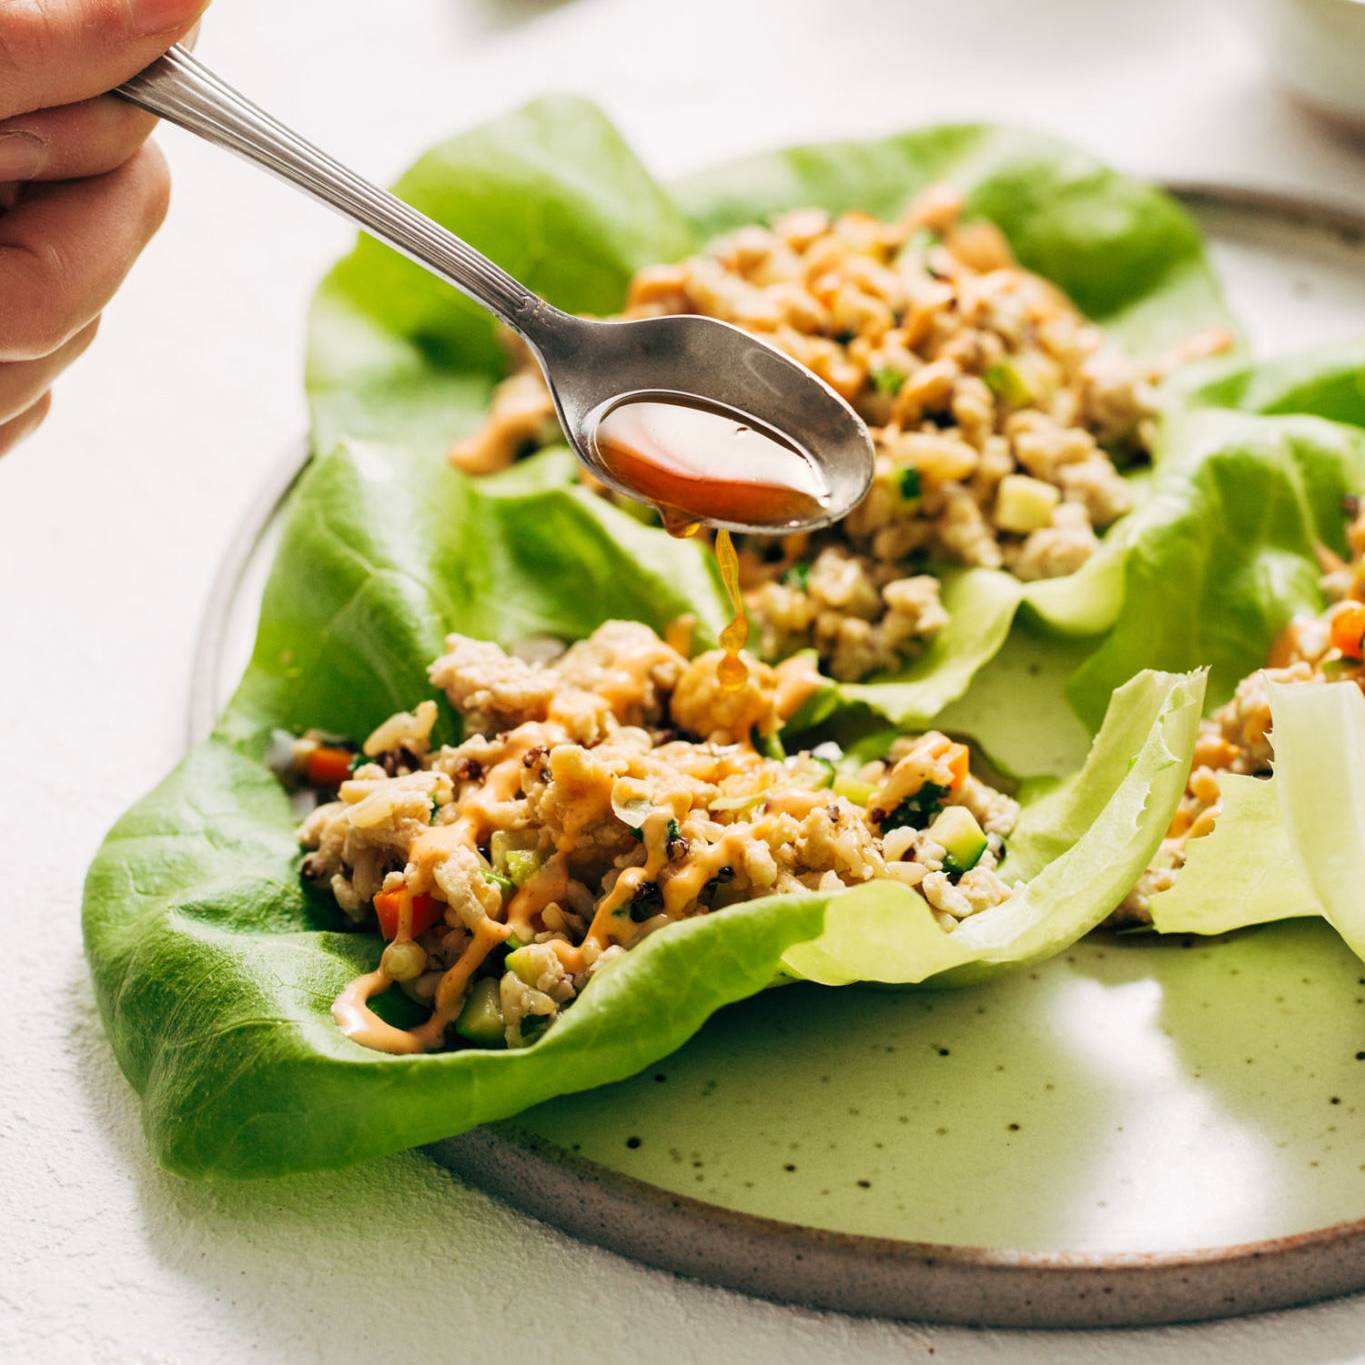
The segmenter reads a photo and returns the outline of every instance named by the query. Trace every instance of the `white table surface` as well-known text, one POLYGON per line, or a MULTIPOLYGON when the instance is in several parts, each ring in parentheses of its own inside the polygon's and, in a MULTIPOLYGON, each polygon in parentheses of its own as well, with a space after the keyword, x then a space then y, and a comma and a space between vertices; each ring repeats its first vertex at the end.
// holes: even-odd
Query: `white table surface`
MULTIPOLYGON (((174 131, 164 135, 178 183, 170 221, 108 313, 99 343, 59 388, 54 413, 41 435, 0 464, 0 829, 10 1017, 0 1071, 0 1354, 12 1360, 174 1361, 399 1359, 819 1362, 852 1360, 1256 1362, 1365 1360, 1365 1298, 1251 1320, 1139 1333, 1018 1335, 855 1320, 788 1309, 682 1281, 574 1242, 492 1201, 409 1154, 340 1173, 221 1189, 184 1183, 153 1168, 143 1147, 134 1102, 99 1031, 79 946, 80 879, 106 826, 181 755, 190 652, 211 575, 253 491, 305 420, 299 380, 304 308, 316 279, 350 234, 300 196, 174 131)), ((523 0, 219 0, 199 49, 226 76, 362 170, 388 179, 429 141, 547 88, 595 92, 653 166, 665 175, 763 145, 947 118, 1004 117, 1068 133, 1128 169, 1303 190, 1365 205, 1365 158, 1273 91, 1232 12, 1187 0, 964 0, 960 4, 859 0, 695 0, 675 4, 523 0)))

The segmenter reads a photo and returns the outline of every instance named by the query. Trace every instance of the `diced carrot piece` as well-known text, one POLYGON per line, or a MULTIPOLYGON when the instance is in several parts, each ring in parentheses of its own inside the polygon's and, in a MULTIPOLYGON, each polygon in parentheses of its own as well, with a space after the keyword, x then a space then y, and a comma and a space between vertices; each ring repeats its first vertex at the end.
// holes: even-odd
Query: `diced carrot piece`
POLYGON ((968 774, 970 754, 967 746, 957 743, 952 743, 943 757, 953 776, 953 780, 950 789, 956 791, 962 784, 968 774))
POLYGON ((321 787, 338 786, 350 776, 350 767, 355 755, 350 751, 339 747, 319 746, 310 753, 307 760, 307 780, 313 785, 321 787))
POLYGON ((1358 660, 1362 658, 1362 643, 1365 638, 1365 605, 1354 601, 1341 604, 1331 617, 1331 642, 1345 657, 1358 660))
POLYGON ((411 894, 404 885, 391 891, 382 892, 374 897, 374 905, 382 935, 389 940, 397 938, 403 921, 405 907, 410 907, 408 930, 408 937, 417 938, 440 919, 441 905, 428 893, 411 894))

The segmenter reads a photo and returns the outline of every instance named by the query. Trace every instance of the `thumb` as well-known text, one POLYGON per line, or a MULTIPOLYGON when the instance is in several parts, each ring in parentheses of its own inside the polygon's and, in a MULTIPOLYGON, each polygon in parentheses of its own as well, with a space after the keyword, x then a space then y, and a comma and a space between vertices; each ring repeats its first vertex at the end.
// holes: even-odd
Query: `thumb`
POLYGON ((209 0, 30 0, 15 4, 0 4, 0 118, 79 101, 107 92, 145 67, 194 27, 209 0))

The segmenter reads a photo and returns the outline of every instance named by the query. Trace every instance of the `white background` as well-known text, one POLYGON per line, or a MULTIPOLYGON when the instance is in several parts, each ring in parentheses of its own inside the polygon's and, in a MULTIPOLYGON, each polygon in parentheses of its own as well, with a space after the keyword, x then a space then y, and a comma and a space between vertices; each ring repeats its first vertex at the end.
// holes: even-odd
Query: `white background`
MULTIPOLYGON (((148 1163, 132 1099, 101 1037, 79 951, 78 912, 81 875, 106 825, 180 757, 193 637, 213 571, 255 489, 304 422, 299 376, 305 303, 321 271, 348 244, 348 231, 294 193, 178 133, 164 134, 178 182, 170 221, 109 313, 97 346, 61 385, 48 427, 0 466, 0 821, 8 1010, 0 1069, 0 1356, 17 1360, 175 1361, 396 1359, 829 1362, 846 1360, 1260 1362, 1365 1360, 1365 1299, 1248 1321, 1147 1333, 1012 1335, 857 1321, 781 1308, 677 1280, 573 1242, 488 1200, 412 1155, 333 1175, 218 1189, 180 1183, 148 1163)), ((595 93, 658 172, 671 174, 741 150, 834 133, 864 133, 943 118, 1011 117, 1073 136, 1126 169, 1303 190, 1365 204, 1365 160, 1271 88, 1235 15, 1193 0, 970 0, 964 3, 565 0, 561 5, 511 0, 220 0, 206 25, 199 52, 231 80, 363 171, 387 180, 436 138, 547 88, 595 93)))

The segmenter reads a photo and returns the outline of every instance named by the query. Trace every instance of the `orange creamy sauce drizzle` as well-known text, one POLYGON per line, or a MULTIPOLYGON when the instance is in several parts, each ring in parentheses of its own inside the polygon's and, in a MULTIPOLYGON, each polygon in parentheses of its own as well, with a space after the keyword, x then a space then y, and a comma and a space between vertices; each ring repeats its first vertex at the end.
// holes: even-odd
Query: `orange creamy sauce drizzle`
MULTIPOLYGON (((742 858, 747 843, 763 838, 771 818, 786 811, 799 817, 828 797, 818 792, 784 792, 765 799, 766 816, 694 852, 686 866, 670 871, 668 828, 671 821, 685 819, 692 809, 697 786, 718 786, 730 779, 763 785, 768 761, 743 744, 697 746, 680 742, 634 756, 627 777, 672 779, 672 788, 658 797, 641 830, 647 860, 620 872, 611 891, 600 900, 581 945, 551 939, 548 944, 568 973, 579 973, 589 964, 583 947, 590 942, 598 950, 632 941, 642 927, 622 912, 643 883, 659 881, 662 913, 674 920, 684 917, 709 881, 742 858)), ((610 787, 585 787, 568 793, 568 814, 556 850, 508 900, 500 914, 478 920, 470 941, 437 985, 432 1016, 417 1028, 403 1030, 382 1020, 367 1003, 395 983, 381 967, 350 982, 333 1003, 332 1016, 344 1035, 368 1048, 396 1054, 417 1054, 442 1046, 447 1028, 460 1012, 470 981, 489 953, 511 935, 530 943, 544 926, 539 918, 550 904, 564 904, 571 874, 570 861, 583 826, 600 819, 610 805, 610 787)), ((506 735, 498 757, 454 799, 454 818, 421 832, 410 849, 405 885, 414 895, 436 889, 435 870, 461 846, 476 852, 495 831, 525 824, 517 803, 527 756, 537 749, 548 753, 535 761, 550 763, 549 751, 569 738, 562 725, 550 720, 524 724, 506 735)), ((400 907, 395 943, 411 940, 412 909, 410 896, 400 907)))

